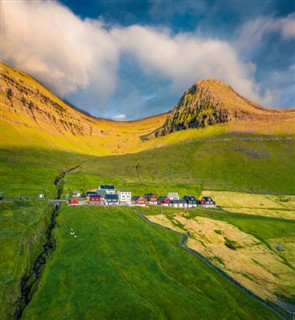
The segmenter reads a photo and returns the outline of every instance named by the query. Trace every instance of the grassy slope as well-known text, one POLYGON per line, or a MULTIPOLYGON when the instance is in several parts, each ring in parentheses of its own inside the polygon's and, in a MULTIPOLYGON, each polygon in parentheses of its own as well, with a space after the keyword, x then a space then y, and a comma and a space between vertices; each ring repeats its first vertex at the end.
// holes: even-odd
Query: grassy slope
MULTIPOLYGON (((200 209, 189 210, 158 207, 151 208, 140 208, 141 212, 146 215, 151 216, 151 220, 183 232, 191 231, 193 236, 188 244, 191 245, 210 259, 216 264, 257 294, 264 297, 268 297, 272 300, 280 299, 294 304, 294 270, 295 266, 294 247, 295 232, 294 230, 295 220, 287 220, 232 213, 225 213, 224 211, 215 209, 200 209), (226 235, 227 239, 234 240, 242 247, 236 251, 229 251, 220 241, 222 235, 226 234, 227 227, 226 223, 237 228, 241 231, 240 236, 237 232, 226 235), (216 227, 212 221, 211 226, 208 222, 206 229, 200 222, 194 223, 199 219, 205 219, 217 221, 216 227), (255 240, 249 239, 243 243, 246 234, 252 236, 255 240), (275 250, 278 245, 284 246, 284 251, 275 250), (215 228, 218 232, 218 235, 215 234, 215 228), (254 260, 259 261, 259 266, 254 260), (220 238, 215 240, 214 236, 220 238), (231 256, 232 261, 227 256, 231 256), (164 215, 167 219, 162 218, 164 215)), ((267 194, 263 197, 267 198, 267 194)))
POLYGON ((0 202, 0 257, 0 319, 11 319, 14 311, 14 303, 20 294, 20 288, 19 284, 22 278, 26 273, 40 252, 45 241, 45 232, 49 221, 49 217, 52 211, 52 206, 45 203, 36 203, 27 201, 17 202, 0 202))
POLYGON ((101 173, 107 176, 116 175, 130 181, 134 180, 158 183, 193 183, 201 184, 205 190, 230 190, 248 192, 295 194, 295 179, 293 173, 295 169, 294 155, 295 145, 294 141, 231 141, 205 143, 200 141, 180 143, 176 145, 147 151, 136 154, 132 154, 114 157, 96 158, 89 164, 85 164, 85 171, 93 173, 101 173), (136 174, 136 168, 138 164, 138 178, 136 174))
POLYGON ((1 149, 1 175, 0 190, 6 191, 10 196, 31 195, 47 191, 49 196, 54 194, 53 178, 62 170, 79 164, 83 167, 79 173, 72 173, 67 178, 66 192, 74 189, 81 189, 96 188, 102 182, 116 183, 117 188, 127 188, 136 193, 144 193, 150 191, 162 194, 177 188, 181 194, 195 190, 198 194, 200 190, 196 185, 201 184, 203 189, 212 190, 221 190, 264 193, 295 194, 295 178, 292 174, 295 170, 294 154, 295 146, 295 141, 231 141, 206 143, 201 141, 189 142, 184 142, 171 146, 138 153, 118 156, 98 157, 86 156, 73 153, 65 153, 57 151, 34 149, 1 149))
POLYGON ((74 208, 65 208, 60 213, 58 220, 58 228, 54 231, 57 242, 57 250, 47 266, 36 294, 24 314, 24 319, 56 319, 63 315, 63 319, 91 319, 95 318, 116 319, 214 319, 218 317, 224 319, 276 319, 277 317, 253 300, 246 296, 210 269, 195 257, 179 247, 179 237, 157 227, 151 226, 138 218, 130 209, 74 208), (78 237, 74 238, 69 234, 70 228, 74 229, 78 237))

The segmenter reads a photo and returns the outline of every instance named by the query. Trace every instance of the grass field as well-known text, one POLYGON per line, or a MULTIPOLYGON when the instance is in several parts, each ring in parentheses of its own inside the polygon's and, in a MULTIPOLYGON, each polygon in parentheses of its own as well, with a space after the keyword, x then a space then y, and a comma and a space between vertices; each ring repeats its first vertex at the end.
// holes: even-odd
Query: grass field
POLYGON ((224 210, 231 212, 248 214, 253 215, 278 218, 295 220, 295 195, 282 195, 260 194, 255 194, 225 191, 203 191, 201 195, 208 195, 212 197, 224 210))
MULTIPOLYGON (((190 141, 139 153, 113 157, 96 157, 52 150, 38 149, 1 149, 1 171, 0 188, 7 197, 28 197, 35 200, 38 193, 45 193, 47 198, 53 198, 56 192, 53 181, 60 172, 81 163, 81 169, 72 172, 65 177, 63 195, 72 191, 95 189, 100 183, 114 183, 117 189, 130 189, 133 195, 151 192, 163 195, 171 191, 179 192, 180 196, 187 194, 199 196, 202 190, 227 190, 229 193, 212 193, 218 205, 222 204, 228 212, 209 210, 191 210, 189 218, 202 217, 210 217, 216 220, 229 223, 243 232, 256 238, 264 246, 273 251, 288 265, 294 266, 294 259, 291 255, 294 250, 293 234, 284 220, 273 219, 279 211, 282 215, 277 217, 292 218, 294 190, 294 141, 227 141, 208 143, 201 141, 190 141), (277 193, 281 196, 268 196, 243 194, 251 192, 277 193), (279 253, 274 250, 278 243, 283 244, 285 251, 279 253), (240 203, 228 203, 231 196, 241 199, 240 203), (264 218, 256 215, 269 215, 264 218)), ((63 302, 61 295, 55 294, 56 300, 44 302, 48 293, 52 295, 59 290, 66 290, 65 298, 77 302, 80 294, 87 296, 86 285, 95 298, 88 303, 90 312, 97 313, 96 303, 106 318, 116 316, 108 314, 110 301, 118 300, 118 308, 113 311, 125 315, 123 302, 131 308, 131 304, 136 305, 135 312, 143 317, 159 318, 172 317, 181 319, 180 312, 187 318, 199 312, 204 318, 213 318, 220 314, 212 312, 225 302, 227 306, 223 317, 231 319, 235 317, 229 310, 235 310, 240 318, 248 319, 252 317, 252 303, 240 302, 246 297, 238 298, 239 303, 232 298, 237 292, 226 289, 227 295, 217 288, 215 299, 210 294, 212 287, 202 277, 194 280, 203 268, 178 248, 179 239, 162 231, 151 231, 145 226, 133 219, 125 233, 117 225, 113 226, 107 212, 103 213, 105 217, 104 223, 100 228, 95 219, 101 213, 94 211, 69 211, 65 208, 60 217, 60 229, 56 229, 56 235, 60 242, 60 246, 46 269, 35 297, 26 312, 26 318, 36 319, 47 308, 50 312, 49 318, 58 317, 63 302), (174 266, 174 258, 162 258, 156 255, 147 260, 148 269, 144 271, 142 277, 130 268, 125 269, 124 263, 114 267, 115 262, 108 263, 109 258, 127 256, 132 261, 132 252, 120 251, 128 242, 129 237, 139 242, 138 253, 148 249, 149 254, 154 254, 156 243, 148 239, 155 237, 155 232, 164 246, 163 252, 175 251, 179 261, 187 261, 183 267, 180 262, 174 266), (109 255, 102 258, 85 256, 87 250, 85 241, 81 247, 71 247, 64 234, 63 223, 67 224, 71 222, 78 231, 79 224, 86 224, 88 246, 91 252, 96 249, 92 245, 102 242, 109 255), (102 292, 91 285, 89 278, 96 281, 100 279, 98 275, 93 275, 93 268, 101 263, 103 269, 110 270, 111 282, 104 283, 102 292), (188 271, 187 277, 175 280, 177 284, 170 282, 171 273, 161 272, 164 259, 166 268, 184 268, 188 271), (134 292, 132 291, 138 280, 144 284, 144 277, 149 278, 149 273, 153 273, 152 265, 156 265, 155 269, 161 280, 157 279, 134 292), (161 281, 168 281, 164 291, 169 293, 169 303, 158 295, 165 294, 158 287, 161 281), (126 277, 129 282, 134 273, 136 277, 128 291, 124 289, 126 277), (65 285, 66 281, 75 281, 74 277, 83 282, 76 287, 65 285), (93 224, 93 228, 104 229, 107 234, 102 233, 105 240, 87 224, 93 224), (107 237, 118 238, 115 233, 124 235, 118 242, 118 246, 107 237), (190 301, 188 309, 183 310, 180 306, 185 299, 190 301), (185 285, 198 280, 198 290, 185 285), (84 260, 88 262, 79 273, 79 266, 84 260), (61 259, 65 252, 70 253, 67 260, 61 259), (108 291, 112 291, 105 301, 103 297, 108 291), (240 304, 246 303, 245 311, 241 310, 240 304), (139 237, 139 233, 144 233, 144 238, 139 237), (122 273, 118 273, 119 268, 123 268, 122 273), (207 296, 208 301, 200 299, 207 296), (72 263, 76 258, 77 264, 72 263)), ((11 257, 17 257, 17 241, 26 227, 16 222, 26 210, 20 209, 16 206, 11 209, 2 208, 5 213, 5 224, 11 227, 9 232, 0 230, 1 240, 10 235, 3 245, 10 247, 8 251, 11 257)), ((0 310, 11 310, 11 304, 16 296, 17 290, 6 287, 0 310)), ((274 295, 283 301, 292 302, 292 297, 285 285, 275 287, 274 295)), ((84 312, 82 307, 71 302, 67 308, 68 318, 79 318, 75 312, 84 312)), ((24 253, 30 251, 35 254, 39 248, 39 243, 28 240, 24 247, 24 253)), ((221 288, 229 285, 215 278, 219 276, 208 271, 208 281, 218 281, 221 288)), ((115 213, 117 222, 127 225, 117 217, 121 215, 129 223, 129 215, 124 211, 115 213)), ((164 209, 142 209, 145 214, 152 214, 166 213, 164 209)), ((34 223, 27 239, 38 232, 34 223)), ((37 217, 41 211, 32 209, 32 219, 37 217)), ((1 278, 6 279, 10 275, 9 271, 3 271, 1 278)), ((258 317, 263 318, 263 307, 255 307, 260 313, 258 317)), ((33 260, 32 256, 23 261, 23 267, 33 260)), ((20 278, 20 273, 10 288, 15 288, 20 278)), ((169 208, 169 214, 179 212, 169 208)), ((174 220, 177 225, 182 228, 181 222, 174 220)), ((81 300, 88 307, 87 298, 81 300)), ((4 270, 9 270, 8 266, 3 265, 4 270)))
POLYGON ((57 241, 57 249, 45 269, 37 291, 24 313, 24 319, 95 319, 217 319, 277 319, 277 316, 241 292, 192 255, 184 250, 178 245, 180 237, 143 221, 129 208, 75 208, 69 207, 61 210, 58 219, 58 225, 55 231, 55 237, 57 241), (75 232, 77 239, 70 235, 71 227, 75 232))
POLYGON ((294 304, 294 285, 295 281, 294 272, 295 266, 294 261, 295 221, 232 213, 227 213, 221 210, 196 209, 190 210, 154 207, 147 209, 141 207, 140 211, 148 216, 150 220, 181 232, 191 232, 191 236, 188 245, 205 255, 215 264, 258 295, 272 301, 282 300, 294 304), (225 244, 233 244, 237 250, 230 250, 225 244), (279 245, 283 245, 284 251, 279 251, 275 248, 279 245))
POLYGON ((45 233, 52 210, 52 206, 47 203, 38 203, 27 201, 13 201, 9 202, 0 202, 0 292, 0 319, 11 319, 14 311, 14 304, 16 300, 20 295, 20 283, 21 279, 31 267, 42 248, 45 237, 45 233))

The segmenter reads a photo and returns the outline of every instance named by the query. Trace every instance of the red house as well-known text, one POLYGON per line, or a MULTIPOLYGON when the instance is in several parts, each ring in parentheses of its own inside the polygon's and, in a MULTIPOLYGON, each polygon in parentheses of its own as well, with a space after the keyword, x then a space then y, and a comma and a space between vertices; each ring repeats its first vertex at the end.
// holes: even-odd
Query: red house
POLYGON ((69 199, 68 204, 69 205, 78 205, 79 203, 79 199, 77 198, 72 198, 74 199, 69 199))
POLYGON ((163 199, 160 203, 160 205, 167 206, 169 206, 171 204, 172 200, 171 199, 167 197, 168 198, 163 199))
POLYGON ((146 200, 143 196, 133 196, 132 199, 132 203, 136 205, 145 206, 147 201, 146 200))
POLYGON ((156 206, 158 199, 154 194, 150 193, 146 194, 145 193, 144 198, 147 200, 148 204, 155 204, 156 206))
POLYGON ((101 201, 101 196, 99 195, 90 195, 89 199, 89 203, 93 204, 98 203, 102 202, 101 201))

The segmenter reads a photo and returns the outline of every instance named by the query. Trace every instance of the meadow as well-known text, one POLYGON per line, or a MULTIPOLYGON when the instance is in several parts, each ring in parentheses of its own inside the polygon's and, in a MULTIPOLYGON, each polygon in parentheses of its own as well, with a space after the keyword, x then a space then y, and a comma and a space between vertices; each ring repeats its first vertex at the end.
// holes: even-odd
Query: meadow
MULTIPOLYGON (((35 203, 38 193, 44 193, 47 200, 55 198, 56 192, 53 180, 63 171, 80 163, 81 167, 64 177, 63 196, 74 191, 85 191, 97 188, 100 183, 115 184, 116 189, 130 189, 133 195, 153 192, 159 195, 164 195, 171 191, 179 192, 180 196, 190 194, 200 197, 202 190, 211 190, 213 196, 217 198, 217 203, 225 206, 227 211, 204 210, 190 211, 190 219, 200 216, 226 222, 251 235, 273 250, 278 241, 284 243, 285 251, 277 253, 288 265, 295 265, 289 254, 293 251, 292 237, 288 235, 290 228, 283 219, 275 219, 274 208, 284 214, 281 218, 291 217, 295 184, 294 177, 294 141, 243 141, 235 140, 210 142, 200 141, 185 141, 168 146, 138 153, 103 157, 98 157, 48 149, 34 148, 1 148, 1 169, 0 189, 6 197, 16 198, 23 197, 29 198, 30 202, 13 202, 8 208, 3 201, 0 215, 8 229, 1 229, 2 248, 10 255, 7 259, 11 266, 3 264, 0 282, 10 283, 9 287, 5 287, 0 310, 11 314, 15 300, 19 292, 19 282, 22 276, 31 266, 35 256, 42 246, 43 237, 37 233, 48 225, 48 209, 46 201, 35 203), (18 254, 18 248, 22 248, 16 275, 12 278, 11 270, 18 254), (240 195, 244 204, 229 203, 231 197, 240 195), (267 199, 255 193, 275 193, 268 199, 273 207, 268 206, 267 199), (268 217, 259 217, 264 214, 253 203, 253 199, 261 209, 267 210, 268 217), (17 222, 28 217, 28 222, 17 222), (224 191, 230 192, 226 195, 217 192, 224 191)), ((252 302, 212 271, 203 271, 205 267, 178 247, 179 239, 175 235, 147 226, 129 211, 99 212, 96 208, 75 209, 63 209, 60 214, 60 227, 56 228, 57 250, 47 265, 33 300, 24 315, 28 319, 37 319, 40 314, 49 310, 48 319, 59 316, 64 299, 53 292, 65 289, 67 299, 66 312, 71 319, 79 318, 89 306, 89 318, 98 311, 96 305, 102 310, 102 317, 113 318, 133 312, 140 317, 161 318, 188 318, 192 315, 207 319, 219 316, 218 307, 221 303, 226 305, 223 317, 231 319, 237 317, 246 319, 253 318, 254 310, 258 310, 258 317, 271 319, 276 317, 259 305, 252 306, 252 302), (87 242, 76 248, 72 238, 67 239, 68 230, 63 229, 63 224, 72 226, 75 230, 85 230, 87 242), (124 258, 124 254, 136 266, 135 258, 138 254, 146 260, 139 262, 139 268, 144 271, 142 277, 124 258), (84 297, 79 305, 79 295, 87 296, 87 284, 92 298, 88 303, 84 297), (92 287, 90 279, 97 281, 103 280, 103 287, 92 287), (47 292, 57 298, 45 303, 47 292), (156 274, 154 282, 149 282, 154 269, 156 274), (162 249, 161 255, 156 253, 158 244, 162 249), (168 281, 161 292, 159 284, 168 281), (62 260, 65 251, 69 253, 69 258, 62 260), (100 271, 94 274, 93 269, 101 265, 100 271), (86 256, 86 252, 94 252, 98 255, 86 256), (181 307, 189 301, 187 310, 181 307), (120 222, 125 230, 113 222, 120 222), (126 279, 131 282, 130 286, 126 287, 126 279), (78 272, 84 260, 86 265, 78 272), (97 219, 101 213, 104 221, 97 219), (236 311, 238 316, 231 314, 232 310, 236 311), (134 244, 131 251, 129 240, 134 244), (169 299, 163 298, 167 291, 169 299), (180 259, 174 266, 174 259, 180 259), (93 247, 98 244, 99 251, 93 247), (172 251, 168 258, 166 253, 172 251), (109 314, 111 308, 115 313, 109 314), (102 250, 98 242, 103 244, 102 250), (175 272, 177 279, 173 281, 175 272)), ((275 294, 281 301, 293 302, 288 292, 279 288, 275 294)), ((159 215, 165 208, 142 209, 142 213, 149 215, 159 215)), ((169 209, 169 215, 176 211, 169 209)))
POLYGON ((295 280, 294 276, 295 262, 294 247, 295 233, 295 220, 251 215, 238 213, 230 213, 221 209, 206 209, 202 208, 192 209, 182 209, 158 207, 142 208, 139 210, 152 221, 182 233, 187 233, 191 235, 187 245, 200 252, 215 264, 249 289, 265 299, 275 302, 280 301, 295 305, 294 288, 295 280), (235 250, 228 249, 225 244, 230 244, 234 246, 235 250), (279 245, 283 246, 283 251, 276 250, 279 245))
POLYGON ((95 318, 106 319, 213 319, 217 318, 228 319, 277 319, 278 317, 254 300, 244 294, 197 258, 179 247, 180 237, 156 226, 152 226, 143 221, 129 208, 66 207, 60 210, 54 235, 57 243, 57 248, 46 266, 33 299, 24 312, 23 319, 91 319, 95 318), (71 229, 75 231, 76 238, 71 233, 71 229))
POLYGON ((45 202, 27 201, 9 201, 7 202, 0 202, 0 225, 1 223, 0 235, 0 319, 9 319, 13 318, 16 300, 20 295, 20 283, 23 276, 28 272, 36 258, 42 249, 42 245, 45 241, 45 235, 49 222, 52 209, 52 205, 45 202))

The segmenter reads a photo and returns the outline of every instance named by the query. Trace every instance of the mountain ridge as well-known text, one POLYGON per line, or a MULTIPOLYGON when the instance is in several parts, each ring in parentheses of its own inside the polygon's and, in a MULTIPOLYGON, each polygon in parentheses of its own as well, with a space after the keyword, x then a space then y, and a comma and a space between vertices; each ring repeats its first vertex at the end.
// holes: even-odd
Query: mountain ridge
POLYGON ((246 99, 234 92, 232 88, 219 80, 206 80, 196 83, 184 93, 176 107, 169 112, 137 120, 119 121, 93 117, 70 106, 35 79, 24 73, 1 63, 0 67, 1 77, 0 81, 1 113, 1 147, 30 147, 47 148, 100 156, 105 155, 131 153, 156 148, 190 139, 197 139, 218 134, 239 133, 283 135, 295 133, 295 109, 278 111, 274 110, 269 111, 251 103, 246 99), (265 112, 270 114, 271 121, 265 121, 265 112), (211 86, 208 91, 208 81, 211 86), (237 99, 240 103, 237 108, 237 99), (219 108, 221 112, 215 112, 219 108), (237 116, 234 114, 238 110, 237 116))

